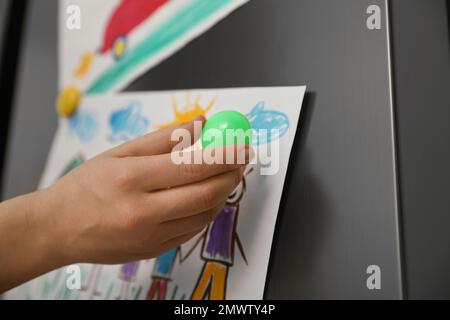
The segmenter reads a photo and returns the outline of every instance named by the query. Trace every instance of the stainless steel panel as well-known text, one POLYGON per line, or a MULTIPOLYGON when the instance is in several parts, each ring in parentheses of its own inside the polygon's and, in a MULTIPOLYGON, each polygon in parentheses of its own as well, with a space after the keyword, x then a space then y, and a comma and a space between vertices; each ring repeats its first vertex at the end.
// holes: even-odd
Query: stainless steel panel
POLYGON ((449 248, 450 240, 450 127, 450 41, 447 5, 445 0, 428 1, 424 0, 397 0, 392 2, 394 15, 393 30, 395 65, 394 71, 398 127, 401 192, 406 265, 407 297, 413 299, 450 299, 450 252, 449 248))

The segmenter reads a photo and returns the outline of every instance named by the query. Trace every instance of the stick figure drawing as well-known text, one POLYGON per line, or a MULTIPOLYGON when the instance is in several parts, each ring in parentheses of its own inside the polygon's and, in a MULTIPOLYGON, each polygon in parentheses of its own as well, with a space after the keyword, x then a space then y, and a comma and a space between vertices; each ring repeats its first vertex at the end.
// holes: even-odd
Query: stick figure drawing
POLYGON ((199 237, 194 245, 187 254, 185 258, 190 255, 198 244, 202 241, 201 259, 205 262, 191 296, 191 300, 224 300, 226 297, 226 288, 229 268, 233 266, 235 244, 237 244, 239 250, 246 264, 248 264, 242 244, 237 231, 237 225, 239 210, 239 205, 245 192, 246 186, 245 177, 239 186, 229 197, 225 205, 211 224, 207 228, 200 238, 199 237))
POLYGON ((182 263, 180 247, 175 248, 171 249, 157 257, 155 263, 151 277, 152 278, 152 282, 147 295, 147 300, 166 300, 167 296, 167 290, 169 282, 172 280, 172 271, 178 255, 181 264, 182 263))
POLYGON ((119 277, 122 281, 119 294, 117 297, 118 300, 124 299, 128 299, 129 290, 130 288, 130 284, 136 280, 136 278, 139 267, 140 262, 138 261, 135 261, 124 264, 122 264, 119 271, 119 277))

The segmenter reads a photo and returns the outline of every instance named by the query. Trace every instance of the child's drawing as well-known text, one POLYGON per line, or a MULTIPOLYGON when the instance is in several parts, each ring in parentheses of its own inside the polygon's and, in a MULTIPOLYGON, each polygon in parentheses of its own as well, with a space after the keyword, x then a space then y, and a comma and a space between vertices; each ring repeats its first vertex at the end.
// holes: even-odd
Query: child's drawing
POLYGON ((80 62, 74 73, 75 77, 82 78, 87 74, 94 59, 96 54, 102 55, 111 52, 112 56, 115 60, 119 60, 127 53, 127 41, 129 33, 151 16, 162 6, 170 0, 121 0, 119 4, 114 9, 107 22, 102 35, 102 42, 94 53, 90 52, 82 54, 80 58, 80 62))
POLYGON ((245 192, 246 186, 245 177, 240 185, 229 197, 224 207, 219 213, 213 222, 207 228, 203 236, 199 238, 197 242, 187 255, 189 255, 198 243, 198 241, 203 240, 201 255, 201 259, 204 263, 191 297, 192 300, 224 300, 226 297, 226 288, 229 268, 233 266, 235 245, 236 244, 245 262, 247 261, 243 247, 236 229, 238 220, 239 206, 245 192))
MULTIPOLYGON (((155 300, 190 299, 262 299, 276 220, 291 151, 295 135, 305 87, 264 88, 210 89, 183 91, 164 91, 84 96, 82 105, 77 111, 77 115, 95 115, 96 131, 94 139, 87 143, 79 139, 71 139, 69 134, 83 129, 82 125, 73 125, 69 119, 61 121, 40 186, 45 189, 58 177, 71 171, 87 160, 121 142, 126 141, 156 128, 180 124, 201 115, 208 117, 219 111, 235 110, 247 115, 254 129, 279 129, 279 135, 272 134, 265 138, 259 135, 254 146, 258 159, 271 141, 282 140, 273 158, 265 156, 264 162, 249 165, 245 178, 229 198, 214 220, 197 236, 176 248, 168 250, 156 258, 117 265, 82 265, 81 290, 68 290, 65 284, 66 271, 62 268, 38 278, 7 293, 4 298, 11 299, 25 298, 38 299, 143 299, 155 300), (274 174, 264 176, 261 169, 269 164, 268 159, 277 162, 274 174)), ((88 124, 86 132, 91 132, 88 124)))
POLYGON ((204 108, 201 104, 201 96, 199 95, 192 101, 191 101, 189 92, 188 94, 187 92, 185 105, 180 109, 174 96, 171 97, 172 101, 172 108, 175 119, 174 121, 158 126, 158 128, 162 128, 170 126, 174 126, 194 120, 196 117, 201 116, 206 117, 216 102, 216 98, 213 98, 204 108))
MULTIPOLYGON (((61 61, 63 80, 62 87, 75 84, 83 93, 104 93, 122 88, 142 74, 162 61, 210 28, 216 23, 249 0, 122 0, 118 2, 109 0, 64 0, 61 5, 62 11, 70 4, 79 4, 83 11, 83 20, 90 28, 84 28, 76 33, 70 32, 65 26, 65 19, 61 19, 62 24, 60 27, 63 32, 61 46, 62 50, 61 61)), ((60 13, 63 17, 65 12, 60 13)))
POLYGON ((104 31, 102 44, 99 53, 104 54, 111 51, 115 59, 119 59, 123 57, 127 49, 127 37, 130 32, 147 19, 162 6, 170 0, 122 0, 112 13, 104 31))
POLYGON ((128 299, 129 290, 130 284, 136 280, 137 273, 139 268, 139 261, 136 261, 128 263, 122 265, 119 271, 119 279, 122 280, 121 286, 120 288, 120 292, 117 298, 118 299, 128 299))
POLYGON ((82 285, 81 290, 83 291, 87 291, 92 292, 93 297, 94 296, 100 296, 103 294, 102 293, 99 289, 99 283, 101 275, 102 269, 102 265, 92 265, 87 280, 87 282, 82 285))
POLYGON ((148 119, 142 116, 142 110, 141 105, 138 101, 134 101, 125 107, 113 112, 110 117, 109 121, 109 125, 111 129, 110 141, 114 143, 119 142, 127 141, 141 136, 147 132, 149 128, 150 123, 148 119))
POLYGON ((88 73, 95 57, 95 54, 91 52, 88 52, 81 55, 79 64, 76 68, 73 73, 76 78, 81 78, 85 77, 88 73))
POLYGON ((85 160, 83 156, 82 155, 78 155, 69 163, 63 171, 63 173, 59 176, 61 177, 80 166, 81 164, 85 162, 85 160))
POLYGON ((254 131, 253 144, 256 145, 266 144, 279 139, 286 134, 289 128, 289 120, 286 114, 279 111, 265 109, 265 102, 259 102, 250 112, 247 116, 251 124, 254 131), (266 133, 262 131, 266 129, 266 133))
POLYGON ((98 131, 99 124, 94 114, 90 112, 82 111, 77 111, 69 120, 68 118, 69 126, 71 131, 80 141, 84 143, 88 143, 92 141, 95 137, 98 131))
POLYGON ((172 272, 175 262, 177 256, 179 256, 181 261, 181 255, 180 248, 176 247, 162 254, 156 258, 153 269, 152 276, 151 274, 152 281, 151 285, 147 294, 147 300, 167 300, 167 291, 169 282, 172 280, 172 272))

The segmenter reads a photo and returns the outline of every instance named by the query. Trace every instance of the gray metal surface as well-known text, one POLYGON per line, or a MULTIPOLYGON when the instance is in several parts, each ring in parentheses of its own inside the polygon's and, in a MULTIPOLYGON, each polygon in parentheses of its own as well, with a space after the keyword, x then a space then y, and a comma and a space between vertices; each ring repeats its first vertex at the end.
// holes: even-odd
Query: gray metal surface
POLYGON ((35 190, 44 166, 56 126, 57 118, 54 105, 57 92, 57 1, 47 1, 31 0, 29 4, 29 10, 18 68, 17 88, 13 107, 11 128, 6 158, 2 198, 5 199, 35 190))
MULTIPOLYGON (((366 27, 366 8, 371 4, 378 4, 384 9, 386 4, 380 0, 253 0, 182 50, 130 85, 129 90, 143 90, 251 86, 308 85, 309 92, 305 103, 289 176, 273 249, 266 294, 266 298, 401 298, 391 113, 386 30, 386 22, 383 15, 383 31, 369 31, 366 27), (373 264, 380 265, 382 272, 382 290, 370 292, 366 287, 366 267, 373 264)), ((5 185, 7 197, 32 190, 36 186, 56 123, 53 103, 56 92, 56 2, 31 0, 31 18, 27 30, 13 130, 5 185)))
POLYGON ((450 124, 450 38, 448 27, 446 1, 404 0, 397 0, 392 2, 395 19, 393 25, 393 33, 395 60, 395 85, 398 126, 400 175, 403 219, 403 229, 405 248, 407 289, 409 299, 450 299, 450 249, 450 124))

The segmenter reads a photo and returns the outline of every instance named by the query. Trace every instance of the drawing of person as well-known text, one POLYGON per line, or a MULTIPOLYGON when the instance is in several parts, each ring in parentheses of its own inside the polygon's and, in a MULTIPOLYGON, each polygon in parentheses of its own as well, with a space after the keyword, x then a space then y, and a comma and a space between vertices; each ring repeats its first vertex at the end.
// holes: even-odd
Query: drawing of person
POLYGON ((229 197, 226 204, 211 224, 207 228, 204 234, 197 241, 185 257, 192 253, 192 252, 201 240, 203 240, 201 255, 201 259, 205 262, 194 289, 191 298, 193 300, 202 300, 206 299, 213 300, 224 300, 226 295, 226 287, 229 269, 234 264, 234 249, 235 241, 245 262, 247 261, 243 247, 236 230, 239 210, 239 204, 244 194, 246 186, 245 177, 239 186, 229 197))
POLYGON ((147 296, 147 300, 152 300, 156 298, 156 300, 166 300, 168 283, 172 280, 171 277, 174 264, 177 256, 180 256, 180 263, 182 262, 181 257, 180 246, 167 251, 156 258, 154 268, 152 274, 152 283, 149 289, 147 296))
POLYGON ((139 266, 139 261, 135 261, 133 262, 127 263, 122 265, 119 271, 119 277, 122 281, 122 282, 119 295, 118 295, 117 299, 127 299, 129 291, 130 285, 131 283, 135 281, 139 266))

